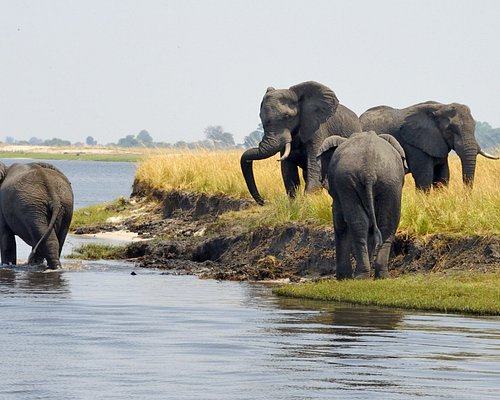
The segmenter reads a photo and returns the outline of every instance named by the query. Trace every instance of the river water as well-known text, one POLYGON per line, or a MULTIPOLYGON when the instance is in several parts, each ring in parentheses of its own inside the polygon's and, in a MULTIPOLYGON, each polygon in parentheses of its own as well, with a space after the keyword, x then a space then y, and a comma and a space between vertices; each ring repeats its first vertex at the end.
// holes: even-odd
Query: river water
MULTIPOLYGON (((204 399, 208 400, 273 399, 498 399, 500 391, 500 318, 434 314, 285 299, 274 296, 269 286, 261 284, 212 281, 136 268, 131 264, 115 262, 83 262, 63 260, 63 270, 53 272, 37 272, 24 267, 0 270, 0 399, 204 399)), ((135 165, 125 164, 66 161, 55 163, 72 179, 77 207, 129 195, 135 165)))

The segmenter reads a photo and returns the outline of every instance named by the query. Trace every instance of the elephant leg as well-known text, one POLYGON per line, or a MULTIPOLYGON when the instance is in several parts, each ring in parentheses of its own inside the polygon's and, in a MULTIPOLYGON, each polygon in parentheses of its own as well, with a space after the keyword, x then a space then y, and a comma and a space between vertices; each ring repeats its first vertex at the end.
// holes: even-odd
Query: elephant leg
POLYGON ((15 236, 11 229, 7 225, 2 225, 0 228, 1 232, 0 243, 1 256, 2 264, 8 265, 9 264, 16 265, 17 260, 16 243, 15 236))
MULTIPOLYGON (((59 241, 55 229, 52 229, 45 241, 41 242, 36 250, 35 254, 31 255, 27 263, 34 264, 41 264, 45 258, 48 268, 52 269, 56 269, 60 266, 59 253, 59 241)), ((34 247, 47 230, 47 223, 43 221, 43 217, 36 220, 31 221, 33 225, 31 232, 31 242, 34 247)))
POLYGON ((368 243, 369 219, 363 207, 356 198, 347 199, 344 203, 344 214, 347 225, 351 235, 350 241, 356 262, 354 277, 362 279, 370 277, 370 261, 368 253, 368 243))
POLYGON ((65 218, 63 218, 62 224, 62 228, 60 228, 57 234, 58 243, 59 247, 59 258, 61 255, 63 246, 65 242, 69 229, 71 222, 71 216, 65 216, 65 218))
POLYGON ((28 264, 34 265, 38 265, 43 264, 44 258, 44 256, 37 251, 35 254, 31 255, 30 256, 28 260, 28 264))
POLYGON ((367 217, 351 223, 349 229, 352 231, 353 241, 353 249, 356 262, 356 266, 354 274, 355 278, 360 279, 366 279, 370 277, 370 261, 368 249, 368 240, 367 240, 369 225, 368 219, 367 217))
POLYGON ((295 197, 295 195, 300 186, 300 182, 298 170, 297 165, 287 160, 281 161, 281 171, 284 184, 287 193, 289 197, 295 197))
POLYGON ((375 269, 374 274, 375 278, 389 278, 388 266, 388 262, 390 254, 392 243, 395 235, 390 235, 387 239, 386 238, 380 247, 379 247, 375 257, 374 268, 375 269))
POLYGON ((322 141, 318 143, 308 143, 306 146, 306 153, 305 166, 304 171, 307 171, 307 174, 304 174, 305 188, 306 193, 315 191, 322 188, 321 179, 321 162, 317 159, 318 154, 322 141))
POLYGON ((339 280, 352 278, 351 249, 351 234, 346 223, 345 222, 343 217, 340 203, 335 203, 333 208, 334 224, 334 233, 336 252, 336 278, 339 280))
POLYGON ((436 165, 434 168, 433 187, 446 186, 448 185, 450 177, 450 172, 449 167, 447 159, 444 163, 436 165))
POLYGON ((374 274, 375 278, 388 278, 389 276, 388 265, 392 244, 399 224, 401 211, 401 193, 396 195, 392 195, 396 191, 391 189, 391 187, 383 187, 383 193, 389 193, 390 195, 381 197, 376 205, 377 224, 379 228, 382 238, 382 243, 377 249, 374 260, 374 274))
POLYGON ((407 150, 406 154, 408 166, 415 181, 416 189, 427 191, 431 188, 434 177, 434 159, 429 155, 417 148, 412 146, 407 146, 407 150))
POLYGON ((47 262, 47 267, 50 269, 56 269, 61 266, 59 256, 60 252, 59 251, 60 246, 58 240, 56 233, 52 231, 45 242, 40 244, 40 250, 38 254, 43 254, 47 262))
POLYGON ((376 249, 376 243, 374 231, 373 227, 370 227, 369 231, 368 232, 368 236, 367 245, 369 261, 373 259, 374 252, 378 249, 376 249))

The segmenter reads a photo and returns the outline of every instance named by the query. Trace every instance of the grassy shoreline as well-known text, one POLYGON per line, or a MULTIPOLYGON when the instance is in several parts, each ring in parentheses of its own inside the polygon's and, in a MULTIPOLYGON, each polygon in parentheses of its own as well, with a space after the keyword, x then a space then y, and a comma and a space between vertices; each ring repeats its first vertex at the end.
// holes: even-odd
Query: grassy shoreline
POLYGON ((290 284, 274 289, 275 294, 281 296, 335 302, 345 302, 354 304, 384 306, 385 307, 448 313, 457 313, 481 315, 500 315, 500 272, 480 273, 473 273, 467 271, 448 273, 413 274, 385 280, 346 280, 342 281, 326 280, 301 284, 290 284))
MULTIPOLYGON (((276 289, 278 295, 324 300, 443 312, 453 312, 484 315, 500 315, 500 270, 485 273, 469 271, 454 273, 415 274, 379 281, 321 281, 299 285, 293 284, 276 289)), ((462 185, 460 161, 456 156, 450 159, 451 179, 449 187, 423 194, 416 191, 411 176, 407 175, 403 195, 402 216, 398 233, 420 238, 425 242, 429 236, 438 234, 448 236, 500 236, 500 162, 479 158, 474 187, 472 191, 462 185)), ((200 151, 168 152, 151 154, 138 163, 136 178, 152 190, 165 191, 183 191, 210 194, 222 194, 238 198, 250 198, 239 168, 240 151, 212 152, 200 151)), ((244 226, 250 230, 261 225, 276 226, 291 222, 316 224, 320 226, 331 225, 331 199, 325 191, 307 196, 300 195, 291 202, 284 193, 279 166, 274 158, 254 163, 254 172, 259 190, 267 201, 264 207, 256 206, 244 211, 229 213, 220 217, 220 223, 244 226)))

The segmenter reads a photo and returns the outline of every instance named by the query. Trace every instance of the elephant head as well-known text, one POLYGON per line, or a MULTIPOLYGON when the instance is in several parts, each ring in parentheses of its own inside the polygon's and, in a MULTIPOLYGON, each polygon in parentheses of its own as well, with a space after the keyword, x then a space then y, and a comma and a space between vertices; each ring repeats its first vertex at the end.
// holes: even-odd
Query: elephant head
POLYGON ((400 134, 403 141, 415 147, 436 158, 445 158, 450 150, 454 150, 460 158, 462 166, 462 176, 465 184, 472 186, 475 174, 476 158, 478 154, 491 158, 498 158, 484 152, 480 147, 475 138, 475 122, 470 110, 466 105, 456 103, 444 104, 433 102, 427 102, 416 107, 411 114, 407 115, 401 127, 400 134))
POLYGON ((268 158, 281 151, 281 160, 285 160, 293 149, 293 143, 308 143, 321 126, 335 111, 339 102, 334 92, 327 87, 317 82, 310 81, 293 86, 288 89, 280 89, 268 88, 261 103, 260 112, 260 117, 264 130, 264 135, 258 147, 248 149, 241 155, 241 168, 249 191, 256 202, 262 205, 264 202, 256 187, 253 171, 253 161, 268 158))

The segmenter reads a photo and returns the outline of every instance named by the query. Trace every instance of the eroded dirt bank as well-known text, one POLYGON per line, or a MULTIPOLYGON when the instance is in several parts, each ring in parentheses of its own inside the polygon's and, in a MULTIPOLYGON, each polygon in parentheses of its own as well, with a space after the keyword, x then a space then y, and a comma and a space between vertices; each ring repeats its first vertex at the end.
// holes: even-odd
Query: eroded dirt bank
MULTIPOLYGON (((291 223, 276 227, 262 227, 251 229, 241 226, 237 218, 220 218, 224 213, 241 211, 255 206, 251 201, 183 192, 161 192, 152 190, 135 181, 130 207, 134 210, 133 215, 120 221, 78 230, 74 233, 92 233, 104 231, 125 229, 134 232, 149 240, 130 244, 123 257, 135 259, 140 267, 154 267, 175 270, 179 273, 194 274, 204 278, 239 280, 260 280, 288 278, 294 282, 303 278, 315 278, 335 275, 333 231, 332 227, 319 227, 306 223, 291 223)), ((398 235, 395 241, 389 267, 392 275, 428 271, 440 271, 450 269, 468 269, 478 271, 500 270, 500 236, 455 238, 442 235, 435 235, 423 238, 398 235)))

